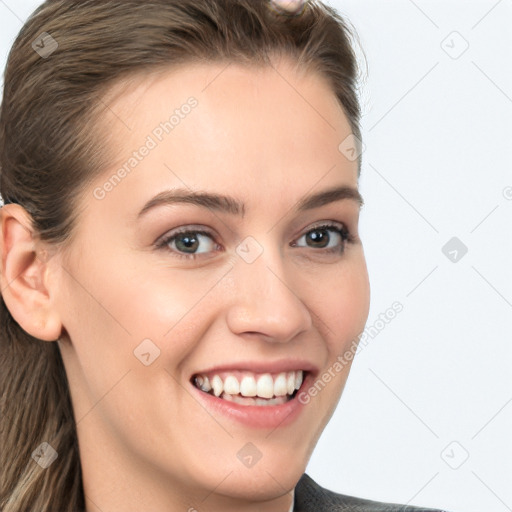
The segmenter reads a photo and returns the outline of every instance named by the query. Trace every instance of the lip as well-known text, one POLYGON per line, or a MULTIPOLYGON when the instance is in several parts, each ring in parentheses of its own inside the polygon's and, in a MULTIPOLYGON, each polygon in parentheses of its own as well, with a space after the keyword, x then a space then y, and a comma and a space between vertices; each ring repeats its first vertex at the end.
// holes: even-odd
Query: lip
MULTIPOLYGON (((268 406, 259 406, 243 405, 225 400, 205 392, 199 389, 191 383, 189 383, 198 399, 204 406, 214 417, 219 415, 227 417, 251 428, 268 429, 284 428, 297 420, 306 405, 302 403, 298 400, 299 393, 308 388, 314 381, 315 371, 308 370, 305 374, 300 388, 296 391, 294 398, 283 404, 268 406)), ((279 362, 277 371, 274 367, 275 372, 283 371, 291 371, 295 369, 306 369, 297 367, 295 362, 293 367, 288 366, 286 370, 279 362)), ((257 372, 254 368, 259 366, 251 363, 249 368, 245 366, 237 365, 236 369, 244 369, 249 371, 257 372)), ((225 371, 235 369, 232 366, 215 367, 215 371, 225 371)), ((270 371, 271 367, 267 364, 265 368, 270 371)), ((311 368, 311 363, 307 365, 311 368)))
POLYGON ((236 370, 253 372, 254 373, 272 373, 270 374, 292 371, 303 370, 314 375, 318 374, 318 368, 308 361, 293 359, 285 359, 287 360, 270 361, 263 361, 259 362, 255 361, 243 361, 236 363, 232 363, 211 367, 207 369, 197 371, 191 376, 191 380, 194 375, 204 375, 213 374, 216 372, 237 371, 236 370))

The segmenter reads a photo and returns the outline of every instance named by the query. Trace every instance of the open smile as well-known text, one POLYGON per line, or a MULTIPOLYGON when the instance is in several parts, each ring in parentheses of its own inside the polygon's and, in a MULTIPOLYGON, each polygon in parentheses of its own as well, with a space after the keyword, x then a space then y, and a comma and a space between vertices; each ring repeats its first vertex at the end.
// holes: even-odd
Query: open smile
POLYGON ((191 383, 199 402, 204 404, 204 408, 216 416, 221 414, 251 427, 262 428, 271 428, 284 427, 296 420, 305 407, 297 398, 298 394, 313 383, 314 377, 318 372, 313 366, 303 365, 304 369, 293 369, 288 366, 284 371, 281 364, 280 371, 258 371, 229 369, 204 371, 196 373, 191 377, 191 383))
POLYGON ((200 390, 224 400, 247 406, 255 405, 260 406, 280 405, 294 398, 303 381, 304 375, 304 370, 282 372, 273 374, 269 373, 257 373, 245 371, 229 371, 194 375, 193 384, 200 390))

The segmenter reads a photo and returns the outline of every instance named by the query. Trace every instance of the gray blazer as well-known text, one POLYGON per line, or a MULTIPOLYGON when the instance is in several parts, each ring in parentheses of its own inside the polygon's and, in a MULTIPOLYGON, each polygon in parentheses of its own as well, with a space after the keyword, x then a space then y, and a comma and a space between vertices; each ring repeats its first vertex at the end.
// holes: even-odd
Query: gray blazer
POLYGON ((355 497, 338 494, 323 488, 314 482, 307 474, 303 474, 295 488, 294 512, 336 512, 340 511, 349 512, 444 512, 438 509, 422 508, 397 504, 379 502, 355 497))

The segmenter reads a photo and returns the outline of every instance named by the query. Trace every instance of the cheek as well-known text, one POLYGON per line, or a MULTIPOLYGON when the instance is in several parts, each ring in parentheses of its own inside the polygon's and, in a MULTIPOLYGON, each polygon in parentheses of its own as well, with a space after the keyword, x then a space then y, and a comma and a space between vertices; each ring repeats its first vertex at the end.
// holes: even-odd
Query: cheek
POLYGON ((364 259, 359 259, 342 271, 334 278, 330 280, 329 286, 325 288, 325 292, 322 296, 322 301, 320 313, 325 323, 326 339, 328 339, 330 356, 334 358, 341 354, 351 345, 353 340, 357 340, 364 329, 368 317, 370 301, 370 289, 367 270, 364 259))
MULTIPOLYGON (((170 269, 162 271, 161 264, 153 267, 142 266, 130 275, 117 275, 115 270, 109 277, 109 291, 105 299, 116 319, 125 329, 117 328, 117 347, 123 350, 131 367, 137 369, 144 366, 138 358, 139 352, 150 353, 151 367, 175 369, 193 351, 214 318, 220 304, 219 297, 214 303, 213 299, 218 292, 216 285, 226 271, 212 270, 206 271, 196 270, 192 272, 180 271, 170 269)), ((105 341, 114 339, 108 337, 114 334, 107 331, 102 335, 107 337, 105 341)))
POLYGON ((328 353, 326 364, 311 387, 307 391, 312 404, 316 406, 322 419, 319 424, 317 435, 319 436, 335 410, 345 386, 357 348, 360 336, 364 329, 369 314, 370 289, 366 265, 363 257, 355 261, 330 279, 318 310, 322 331, 328 353))

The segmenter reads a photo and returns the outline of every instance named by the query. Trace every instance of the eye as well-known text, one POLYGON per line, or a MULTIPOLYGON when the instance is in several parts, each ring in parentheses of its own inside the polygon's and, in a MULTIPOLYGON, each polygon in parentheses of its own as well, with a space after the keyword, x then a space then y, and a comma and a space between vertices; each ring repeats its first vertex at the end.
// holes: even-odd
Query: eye
MULTIPOLYGON (((307 247, 322 249, 324 253, 343 253, 347 243, 353 242, 354 240, 350 233, 343 225, 333 224, 322 224, 311 229, 297 240, 305 239, 306 244, 310 242, 313 245, 305 245, 307 247), (334 233, 334 236, 330 233, 334 233)), ((295 243, 292 246, 304 247, 305 246, 295 243)))
POLYGON ((195 259, 198 254, 210 252, 213 247, 217 246, 214 241, 212 233, 204 230, 196 230, 191 227, 187 227, 187 228, 171 234, 157 243, 157 248, 169 249, 172 252, 178 257, 188 259, 195 259), (207 247, 202 250, 196 250, 200 247, 201 243, 206 241, 210 243, 203 244, 207 247))
MULTIPOLYGON (((156 243, 156 248, 171 251, 175 257, 189 259, 197 259, 199 254, 210 253, 216 249, 219 250, 220 246, 215 242, 213 233, 202 229, 194 229, 194 226, 187 226, 171 233, 160 241, 156 243)), ((307 245, 298 244, 296 241, 289 245, 293 247, 307 247, 318 250, 315 252, 331 254, 336 253, 341 255, 344 251, 347 243, 354 242, 355 238, 350 233, 342 224, 322 224, 311 229, 299 238, 298 241, 305 239, 307 245)))

